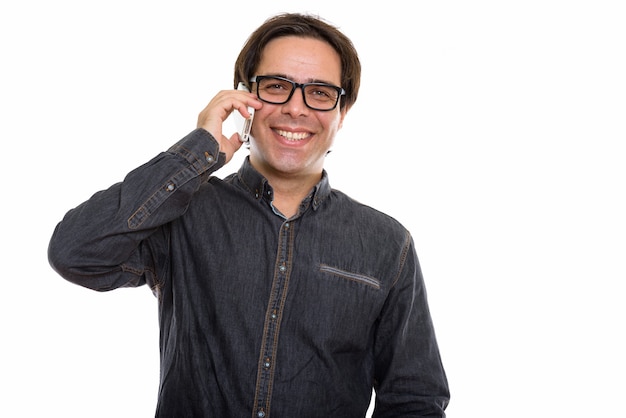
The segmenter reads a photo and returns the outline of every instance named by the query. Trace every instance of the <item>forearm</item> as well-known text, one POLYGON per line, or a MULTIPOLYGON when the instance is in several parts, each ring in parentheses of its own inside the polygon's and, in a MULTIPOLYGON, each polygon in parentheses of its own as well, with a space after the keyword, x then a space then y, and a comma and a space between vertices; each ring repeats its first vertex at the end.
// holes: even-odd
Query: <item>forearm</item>
POLYGON ((98 290, 109 290, 117 287, 142 284, 144 271, 153 271, 151 249, 141 247, 142 242, 161 227, 184 213, 193 195, 208 175, 223 165, 223 158, 219 158, 217 142, 204 130, 195 130, 167 151, 160 154, 147 163, 130 172, 123 181, 93 195, 90 199, 68 212, 53 232, 48 251, 49 261, 55 270, 66 279, 86 287, 98 290))

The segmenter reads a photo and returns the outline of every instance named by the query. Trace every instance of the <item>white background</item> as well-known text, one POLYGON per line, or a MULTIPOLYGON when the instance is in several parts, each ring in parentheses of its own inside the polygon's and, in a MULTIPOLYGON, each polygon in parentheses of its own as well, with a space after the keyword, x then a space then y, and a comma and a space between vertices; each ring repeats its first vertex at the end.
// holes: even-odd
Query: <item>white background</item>
MULTIPOLYGON (((333 186, 399 219, 414 235, 429 293, 430 304, 452 393, 448 417, 580 417, 625 416, 624 293, 626 236, 624 142, 626 138, 626 16, 618 1, 424 1, 348 2, 321 0, 300 8, 294 1, 249 2, 113 0, 103 1, 4 1, 0 7, 0 121, 2 144, 2 288, 0 308, 0 415, 4 417, 153 417, 158 383, 158 336, 156 300, 146 287, 101 294, 67 283, 49 268, 46 253, 49 236, 65 212, 171 145, 194 128, 197 114, 218 90, 232 87, 233 63, 248 34, 268 17, 279 11, 311 11, 336 24, 354 40, 363 64, 362 90, 326 163, 333 186)), ((237 170, 236 160, 218 175, 237 170)))

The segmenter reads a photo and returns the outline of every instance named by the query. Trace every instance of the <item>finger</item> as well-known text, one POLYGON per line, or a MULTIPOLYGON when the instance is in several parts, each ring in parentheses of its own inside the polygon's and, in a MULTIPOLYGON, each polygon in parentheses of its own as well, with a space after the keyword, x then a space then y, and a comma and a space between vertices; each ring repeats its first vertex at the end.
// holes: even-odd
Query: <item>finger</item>
POLYGON ((241 147, 243 143, 239 139, 239 134, 235 133, 229 138, 223 137, 220 146, 220 151, 224 154, 226 159, 224 163, 228 163, 231 160, 233 156, 241 147))
POLYGON ((232 145, 233 144, 235 151, 236 151, 240 149, 243 143, 241 140, 241 138, 240 134, 236 132, 230 137, 229 141, 232 145))

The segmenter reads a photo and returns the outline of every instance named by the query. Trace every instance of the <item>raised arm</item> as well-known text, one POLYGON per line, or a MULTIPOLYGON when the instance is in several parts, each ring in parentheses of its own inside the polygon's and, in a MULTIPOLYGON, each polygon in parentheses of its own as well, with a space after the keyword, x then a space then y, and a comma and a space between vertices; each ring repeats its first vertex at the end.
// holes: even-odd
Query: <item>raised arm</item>
POLYGON ((218 144, 206 130, 198 128, 169 149, 128 174, 123 181, 95 194, 85 202, 68 212, 54 230, 48 249, 49 264, 64 278, 79 285, 102 291, 109 290, 124 286, 138 286, 147 282, 152 285, 154 268, 165 248, 159 248, 152 245, 142 245, 145 239, 155 233, 164 234, 159 228, 184 213, 193 195, 209 174, 222 166, 226 157, 219 152, 218 144))
POLYGON ((147 163, 129 173, 123 181, 95 194, 91 198, 74 209, 70 210, 56 228, 49 244, 48 255, 50 263, 59 274, 68 280, 86 287, 103 291, 125 286, 138 286, 147 282, 152 286, 155 280, 154 273, 159 262, 164 262, 167 230, 161 227, 184 213, 193 195, 210 174, 229 162, 234 154, 242 147, 237 132, 228 137, 223 134, 223 123, 233 111, 240 111, 247 117, 247 105, 259 108, 263 105, 251 93, 233 90, 219 91, 198 116, 197 129, 177 143, 166 152, 160 154, 147 163), (146 243, 146 238, 154 234, 162 234, 161 240, 156 238, 146 243))

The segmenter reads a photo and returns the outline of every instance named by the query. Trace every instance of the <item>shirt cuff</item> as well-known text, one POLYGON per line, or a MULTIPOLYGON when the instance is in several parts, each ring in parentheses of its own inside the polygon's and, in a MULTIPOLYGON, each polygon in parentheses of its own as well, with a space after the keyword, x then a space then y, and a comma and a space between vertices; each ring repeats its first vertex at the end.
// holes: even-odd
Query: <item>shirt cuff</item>
POLYGON ((199 176, 209 171, 213 172, 222 167, 225 163, 225 154, 219 152, 219 145, 217 141, 209 132, 202 128, 198 128, 190 133, 171 147, 168 151, 186 159, 199 176))

